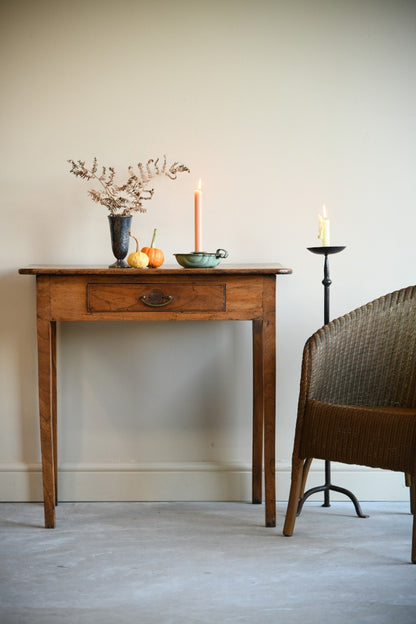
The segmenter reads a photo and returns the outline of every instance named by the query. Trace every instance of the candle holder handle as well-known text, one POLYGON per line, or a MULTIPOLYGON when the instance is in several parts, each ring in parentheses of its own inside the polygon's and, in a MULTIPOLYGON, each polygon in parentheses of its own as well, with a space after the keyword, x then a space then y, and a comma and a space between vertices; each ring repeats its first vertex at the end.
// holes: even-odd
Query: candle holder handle
MULTIPOLYGON (((323 507, 330 507, 330 491, 334 491, 344 494, 350 498, 355 508, 356 513, 358 517, 364 518, 369 517, 362 512, 359 502, 353 493, 346 489, 332 484, 331 479, 331 466, 330 461, 325 460, 325 483, 321 486, 312 488, 303 494, 298 503, 297 515, 299 516, 306 499, 313 494, 320 492, 324 492, 324 500, 323 507)), ((324 256, 324 278, 322 281, 324 288, 324 324, 328 323, 330 319, 330 287, 332 283, 329 272, 329 255, 335 254, 344 250, 346 246, 322 246, 318 247, 307 247, 310 252, 324 256)), ((306 459, 304 466, 306 470, 309 469, 312 459, 306 459)))

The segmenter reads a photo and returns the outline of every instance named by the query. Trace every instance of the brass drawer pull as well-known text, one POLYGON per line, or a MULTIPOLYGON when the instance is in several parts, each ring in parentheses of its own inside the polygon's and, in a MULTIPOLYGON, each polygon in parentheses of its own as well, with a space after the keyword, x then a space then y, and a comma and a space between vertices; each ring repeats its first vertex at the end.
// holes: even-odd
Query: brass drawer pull
POLYGON ((170 295, 166 295, 160 290, 153 290, 148 296, 144 295, 141 296, 140 299, 144 304, 150 307, 162 307, 167 305, 173 301, 174 297, 170 295))

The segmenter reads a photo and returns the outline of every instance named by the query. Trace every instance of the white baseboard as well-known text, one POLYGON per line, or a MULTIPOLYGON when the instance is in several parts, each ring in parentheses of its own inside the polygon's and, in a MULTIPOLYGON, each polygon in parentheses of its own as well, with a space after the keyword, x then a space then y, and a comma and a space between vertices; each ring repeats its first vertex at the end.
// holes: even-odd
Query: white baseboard
MULTIPOLYGON (((63 502, 78 501, 251 501, 251 469, 249 464, 202 462, 184 462, 180 463, 112 464, 64 464, 60 466, 58 480, 59 500, 63 502)), ((332 464, 332 483, 352 491, 360 501, 405 501, 409 499, 409 492, 402 474, 356 466, 332 464)), ((4 463, 0 465, 0 501, 21 502, 35 502, 43 500, 40 464, 4 463)), ((277 501, 287 501, 290 485, 290 465, 286 462, 278 462, 276 471, 277 501)), ((315 460, 311 467, 307 488, 318 486, 324 482, 323 462, 315 460)), ((333 492, 330 500, 348 500, 344 495, 333 492)), ((322 500, 322 494, 311 496, 310 500, 322 500)))

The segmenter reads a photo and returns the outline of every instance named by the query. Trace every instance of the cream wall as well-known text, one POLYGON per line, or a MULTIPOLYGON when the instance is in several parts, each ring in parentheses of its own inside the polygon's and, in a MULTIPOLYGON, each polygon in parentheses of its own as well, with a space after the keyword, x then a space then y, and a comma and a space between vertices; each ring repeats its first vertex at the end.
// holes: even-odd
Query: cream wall
MULTIPOLYGON (((70 176, 66 159, 93 159, 121 170, 129 164, 165 154, 186 163, 192 171, 174 182, 159 180, 147 214, 134 216, 134 230, 145 245, 155 225, 169 263, 174 263, 172 252, 193 250, 192 193, 198 177, 204 180, 204 248, 227 247, 232 262, 279 262, 294 269, 293 276, 278 277, 277 447, 279 500, 287 498, 302 346, 307 337, 322 324, 322 261, 305 250, 317 242, 317 214, 325 202, 330 213, 333 244, 347 244, 347 250, 331 259, 332 318, 380 295, 415 282, 416 182, 416 4, 411 0, 230 0, 190 1, 4 0, 0 3, 1 87, 1 375, 0 500, 39 500, 41 496, 36 383, 35 304, 33 278, 17 275, 18 267, 33 263, 108 265, 112 258, 105 207, 94 205, 87 195, 88 184, 70 176)), ((64 500, 249 499, 251 440, 251 347, 249 323, 65 324, 59 331, 60 497, 64 500)), ((407 498, 401 475, 352 467, 334 467, 334 481, 355 491, 362 500, 407 498)), ((322 483, 321 465, 315 464, 311 483, 322 483)))

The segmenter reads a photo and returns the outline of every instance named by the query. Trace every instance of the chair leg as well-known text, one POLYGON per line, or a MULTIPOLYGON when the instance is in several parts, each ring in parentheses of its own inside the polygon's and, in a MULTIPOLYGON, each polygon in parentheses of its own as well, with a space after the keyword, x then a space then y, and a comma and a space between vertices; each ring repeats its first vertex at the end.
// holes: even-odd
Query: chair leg
POLYGON ((303 497, 305 493, 306 483, 309 472, 312 462, 312 458, 306 458, 303 465, 302 475, 302 479, 301 486, 299 494, 299 498, 303 497))
POLYGON ((412 545, 412 553, 411 560, 413 564, 416 564, 416 517, 414 514, 413 517, 413 526, 412 545))
POLYGON ((413 526, 412 545, 412 553, 411 560, 413 564, 416 564, 416 517, 414 514, 413 517, 413 526))
POLYGON ((411 512, 413 516, 412 542, 412 550, 411 561, 416 564, 416 480, 413 475, 411 478, 410 490, 411 512))
POLYGON ((293 534, 297 513, 298 504, 302 485, 302 481, 304 464, 303 460, 295 457, 292 460, 292 467, 291 486, 283 531, 284 536, 290 536, 293 534))
POLYGON ((409 475, 408 474, 409 480, 408 485, 410 489, 410 510, 411 514, 416 515, 416 479, 409 475))

